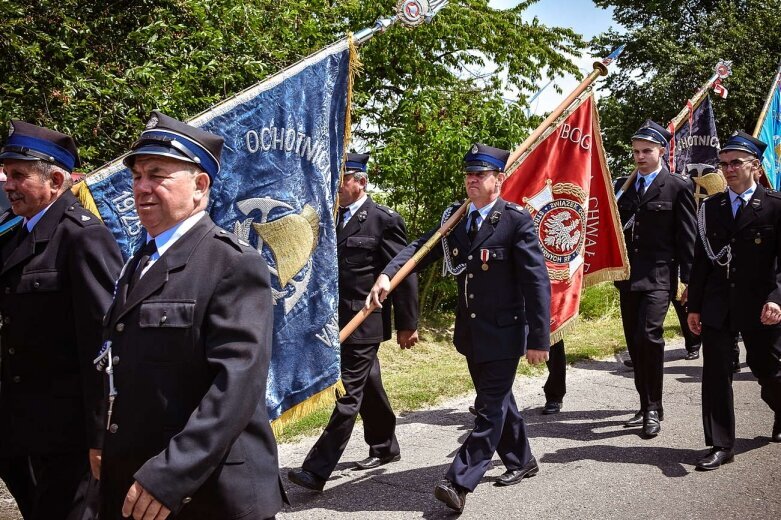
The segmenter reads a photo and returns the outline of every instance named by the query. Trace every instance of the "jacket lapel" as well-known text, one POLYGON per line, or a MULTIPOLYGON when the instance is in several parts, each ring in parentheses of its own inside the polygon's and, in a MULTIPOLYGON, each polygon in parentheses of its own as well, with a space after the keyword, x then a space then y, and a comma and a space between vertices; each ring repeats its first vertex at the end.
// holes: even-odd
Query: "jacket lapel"
POLYGON ((337 245, 341 245, 348 237, 354 235, 361 229, 364 219, 358 216, 364 212, 368 212, 373 204, 371 198, 367 195, 367 200, 359 207, 355 214, 352 214, 347 224, 341 229, 337 229, 337 245))
POLYGON ((729 195, 727 191, 717 195, 720 199, 716 211, 717 218, 724 228, 728 230, 732 233, 735 229, 735 222, 732 213, 729 195))
POLYGON ((483 223, 482 223, 474 241, 470 244, 470 252, 472 252, 476 249, 492 235, 501 215, 505 208, 505 200, 498 198, 492 209, 483 223))
POLYGON ((670 174, 665 168, 662 168, 653 181, 647 188, 645 193, 640 200, 640 205, 643 205, 659 196, 661 189, 667 181, 670 174))
POLYGON ((741 214, 735 224, 735 232, 738 232, 749 225, 758 218, 759 214, 763 209, 763 203, 765 195, 765 188, 757 184, 757 188, 749 201, 745 206, 741 212, 741 214))
MULTIPOLYGON (((126 299, 121 305, 117 302, 118 312, 112 321, 116 321, 155 292, 168 281, 170 272, 182 267, 186 264, 196 248, 206 235, 213 231, 216 227, 208 215, 205 215, 156 261, 136 284, 132 291, 128 291, 127 286, 135 269, 129 269, 124 274, 117 288, 117 296, 126 299)), ((130 266, 136 267, 140 252, 136 252, 130 266)))
POLYGON ((70 191, 66 191, 52 204, 30 233, 20 243, 15 240, 10 240, 3 252, 4 262, 0 274, 3 274, 33 256, 35 252, 37 243, 45 243, 50 240, 62 218, 65 211, 77 201, 70 191))

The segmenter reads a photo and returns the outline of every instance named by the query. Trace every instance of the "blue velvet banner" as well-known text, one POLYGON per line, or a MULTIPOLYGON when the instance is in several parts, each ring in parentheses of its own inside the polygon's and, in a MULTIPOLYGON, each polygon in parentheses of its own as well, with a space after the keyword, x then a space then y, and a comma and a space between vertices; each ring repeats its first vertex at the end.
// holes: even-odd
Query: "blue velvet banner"
POLYGON ((691 124, 688 120, 681 126, 674 136, 675 146, 675 173, 687 173, 686 165, 691 164, 708 164, 715 167, 718 163, 718 152, 720 148, 712 105, 708 96, 694 111, 691 117, 691 124))
MULTIPOLYGON (((208 213, 218 225, 237 234, 260 251, 271 268, 275 316, 273 352, 267 390, 267 407, 272 421, 287 410, 336 383, 340 374, 337 310, 338 294, 338 272, 333 211, 343 157, 348 93, 350 52, 345 39, 331 46, 194 118, 189 123, 222 136, 225 140, 220 172, 213 182, 208 213)), ((117 159, 87 177, 87 184, 102 217, 115 236, 125 256, 129 257, 141 242, 144 234, 134 207, 131 174, 117 159)))

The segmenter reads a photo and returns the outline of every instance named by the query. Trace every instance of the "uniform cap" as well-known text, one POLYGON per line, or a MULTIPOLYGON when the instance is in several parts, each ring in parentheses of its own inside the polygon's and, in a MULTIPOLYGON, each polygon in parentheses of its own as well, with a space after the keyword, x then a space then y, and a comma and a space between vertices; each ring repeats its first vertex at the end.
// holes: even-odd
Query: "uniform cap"
POLYGON ((631 140, 643 140, 652 142, 660 146, 666 147, 672 135, 669 131, 660 125, 649 119, 632 135, 631 140))
POLYGON ((503 172, 510 154, 509 151, 493 147, 479 143, 474 143, 464 157, 464 171, 468 172, 487 171, 498 171, 503 172))
POLYGON ((346 171, 354 171, 367 172, 367 165, 370 155, 368 154, 350 153, 346 153, 346 171))
POLYGON ((733 151, 741 151, 749 153, 759 158, 762 157, 767 146, 767 144, 752 136, 739 130, 732 135, 721 149, 720 152, 733 151))
POLYGON ((43 127, 17 120, 11 120, 8 139, 0 150, 0 164, 9 159, 33 161, 38 160, 47 162, 58 166, 69 172, 80 164, 77 148, 73 139, 68 135, 43 127))

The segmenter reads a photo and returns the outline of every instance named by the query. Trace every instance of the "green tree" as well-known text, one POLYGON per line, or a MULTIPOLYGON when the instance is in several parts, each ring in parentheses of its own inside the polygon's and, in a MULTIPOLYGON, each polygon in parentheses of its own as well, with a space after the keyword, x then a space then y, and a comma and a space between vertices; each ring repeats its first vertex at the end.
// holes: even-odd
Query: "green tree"
POLYGON ((619 62, 622 73, 609 75, 602 87, 611 94, 600 101, 600 110, 607 151, 610 157, 611 169, 615 175, 626 174, 631 167, 629 136, 649 117, 663 125, 675 116, 704 81, 713 74, 715 64, 721 59, 733 61, 733 74, 723 83, 730 90, 727 100, 715 99, 713 104, 722 141, 736 130, 753 131, 781 55, 781 3, 777 0, 661 0, 639 3, 628 0, 594 0, 599 7, 612 7, 614 20, 624 27, 625 32, 609 31, 593 41, 594 52, 599 53, 620 43, 626 43, 627 47, 619 62))
MULTIPOLYGON (((369 2, 349 0, 124 0, 106 2, 3 0, 0 5, 0 125, 14 117, 54 128, 76 136, 87 171, 119 155, 131 144, 151 109, 157 108, 177 118, 188 118, 342 37, 345 32, 373 25, 376 19, 392 14, 396 0, 369 2)), ((412 238, 438 221, 445 205, 464 196, 460 160, 473 140, 508 148, 520 142, 540 121, 523 115, 522 107, 540 79, 577 71, 566 56, 578 54, 584 43, 572 30, 543 26, 536 20, 524 20, 521 13, 536 0, 521 1, 515 8, 501 11, 489 8, 486 0, 454 0, 429 24, 410 30, 398 25, 369 41, 361 50, 363 67, 354 89, 355 145, 373 152, 375 159, 370 179, 385 200, 406 217, 412 238), (519 93, 519 105, 508 103, 502 98, 508 88, 519 93)), ((453 291, 429 274, 425 297, 429 304, 453 297, 453 291)))

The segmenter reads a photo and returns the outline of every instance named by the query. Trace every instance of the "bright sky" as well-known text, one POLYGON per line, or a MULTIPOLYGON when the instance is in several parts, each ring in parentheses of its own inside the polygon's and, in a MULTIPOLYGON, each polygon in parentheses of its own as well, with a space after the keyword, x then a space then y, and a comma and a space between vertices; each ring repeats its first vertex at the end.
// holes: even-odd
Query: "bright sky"
MULTIPOLYGON (((525 10, 523 16, 531 19, 536 16, 542 24, 550 26, 568 27, 579 33, 587 40, 617 25, 612 19, 612 11, 599 8, 590 0, 541 0, 525 10)), ((593 70, 592 64, 595 60, 603 58, 586 55, 574 61, 582 73, 580 77, 568 77, 555 81, 564 94, 559 94, 554 90, 552 85, 547 87, 533 103, 530 108, 533 113, 540 114, 550 111, 556 107, 561 100, 578 85, 582 77, 593 70)), ((497 9, 506 9, 518 5, 518 0, 490 0, 489 5, 497 9)), ((541 81, 540 87, 545 86, 549 81, 541 81)))

